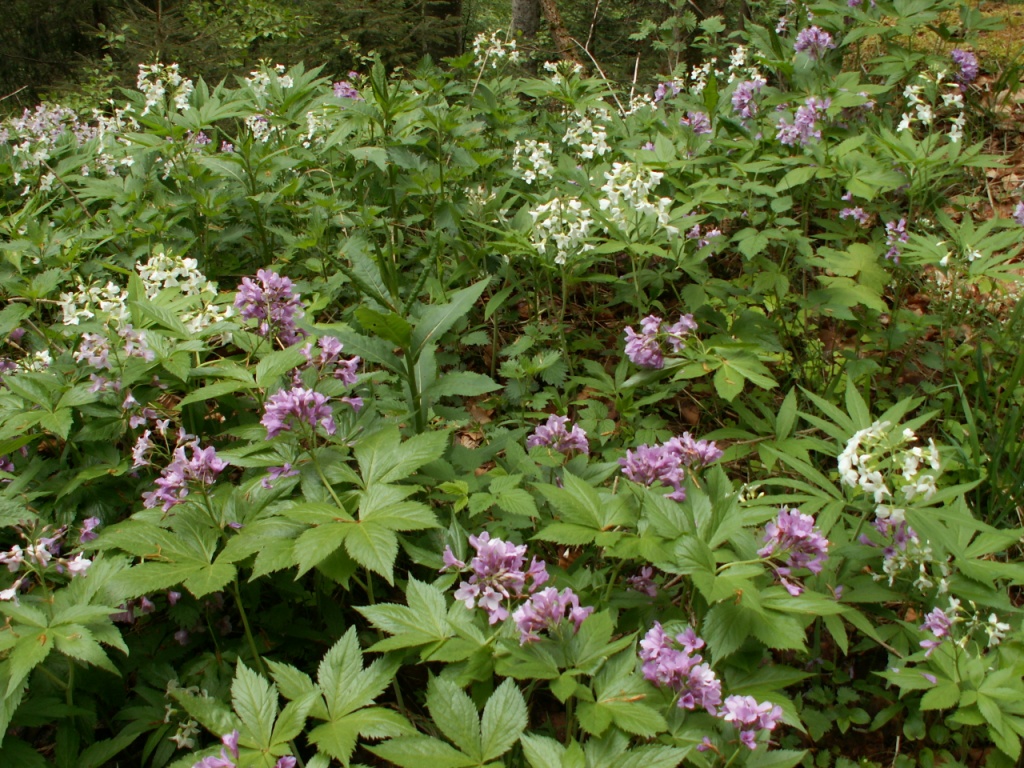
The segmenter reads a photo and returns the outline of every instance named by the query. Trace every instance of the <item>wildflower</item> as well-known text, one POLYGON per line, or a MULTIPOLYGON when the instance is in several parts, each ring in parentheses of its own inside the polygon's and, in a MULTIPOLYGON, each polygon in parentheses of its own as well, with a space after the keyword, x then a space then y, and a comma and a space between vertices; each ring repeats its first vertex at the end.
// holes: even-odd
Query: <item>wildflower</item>
MULTIPOLYGON (((463 581, 453 596, 464 603, 469 610, 477 606, 487 611, 490 625, 505 619, 510 615, 503 602, 514 597, 521 597, 532 592, 549 579, 545 563, 534 558, 528 569, 524 570, 526 546, 513 544, 496 538, 492 539, 486 531, 477 536, 469 536, 469 542, 478 554, 469 562, 469 567, 473 572, 467 581, 463 581), (532 584, 527 586, 528 578, 532 584)), ((451 554, 450 548, 446 548, 444 558, 447 568, 464 565, 451 554)))
POLYGON ((792 510, 782 507, 775 521, 767 523, 764 541, 766 545, 757 552, 760 557, 784 560, 784 565, 774 567, 783 586, 794 596, 802 593, 804 587, 790 579, 793 569, 806 568, 816 574, 820 572, 827 557, 827 550, 829 543, 814 527, 815 520, 812 516, 803 514, 797 509, 792 510))
POLYGON ((661 341, 662 337, 666 338, 674 353, 678 353, 685 344, 685 337, 698 328, 691 314, 681 315, 677 322, 664 328, 664 321, 659 317, 652 315, 641 320, 641 333, 636 333, 630 326, 625 329, 626 342, 625 353, 632 362, 641 367, 659 369, 664 366, 664 357, 661 341))
POLYGON ((0 455, 0 472, 13 473, 15 469, 13 462, 10 459, 8 455, 0 455))
POLYGON ((853 208, 845 208, 841 209, 839 215, 840 219, 854 218, 862 227, 866 227, 870 222, 870 215, 864 211, 864 209, 858 206, 853 208))
POLYGON ((540 446, 546 446, 557 452, 567 455, 577 451, 585 455, 589 455, 589 445, 586 434, 578 425, 573 425, 570 430, 565 429, 570 419, 565 416, 550 415, 546 424, 537 427, 526 443, 528 449, 540 446))
POLYGON ((356 87, 349 81, 344 80, 333 83, 332 87, 335 98, 354 100, 363 100, 362 96, 356 87))
POLYGON ((659 83, 655 90, 654 97, 654 103, 659 103, 668 96, 677 96, 681 91, 681 84, 677 81, 663 82, 659 83))
POLYGON ((830 34, 816 26, 811 26, 802 30, 797 36, 794 47, 796 52, 806 52, 811 59, 819 60, 827 50, 837 48, 830 34))
POLYGON ((962 87, 973 82, 978 77, 979 71, 978 61, 974 53, 957 48, 953 50, 950 55, 953 61, 959 68, 956 78, 962 87))
POLYGON ((659 622, 655 622, 640 644, 639 658, 644 662, 642 669, 645 678, 657 686, 670 688, 677 693, 679 708, 693 710, 699 705, 715 716, 721 703, 721 683, 709 666, 696 651, 704 647, 704 642, 689 625, 684 632, 672 637, 667 634, 659 622))
POLYGON ((1015 222, 1024 227, 1024 201, 1020 201, 1016 206, 1013 213, 1013 218, 1015 222))
POLYGON ((718 460, 723 454, 714 441, 696 440, 687 432, 681 436, 672 438, 664 444, 648 445, 641 445, 635 451, 627 451, 626 457, 619 460, 624 475, 635 482, 649 486, 657 482, 673 488, 673 492, 667 494, 667 498, 682 502, 686 497, 685 490, 682 486, 685 472, 684 467, 701 467, 718 460))
POLYGON ((906 219, 901 217, 898 221, 893 221, 887 222, 885 226, 886 232, 886 244, 889 248, 884 257, 890 259, 898 264, 900 262, 901 250, 900 245, 909 242, 909 236, 906 230, 906 219))
POLYGON ((1000 644, 1005 637, 1006 633, 1011 630, 1011 626, 1007 623, 999 622, 997 614, 993 613, 988 617, 987 624, 983 627, 988 636, 988 644, 990 647, 1000 644))
POLYGON ((762 730, 772 731, 782 718, 782 709, 777 705, 773 705, 769 702, 757 702, 752 696, 741 696, 733 695, 725 699, 721 716, 723 720, 733 723, 740 731, 740 741, 751 750, 756 749, 756 730, 762 730))
POLYGON ((269 490, 272 486, 272 482, 283 477, 292 477, 298 475, 299 471, 293 468, 291 464, 286 462, 281 467, 271 467, 268 471, 268 475, 261 480, 261 486, 265 489, 269 490))
POLYGON ((138 438, 132 451, 133 463, 133 470, 141 467, 150 465, 150 461, 145 457, 154 446, 150 439, 151 431, 146 429, 138 438))
POLYGON ((161 477, 154 482, 158 489, 143 494, 144 506, 149 509, 161 504, 164 512, 168 512, 174 506, 184 501, 189 492, 189 485, 199 483, 206 485, 212 484, 220 473, 227 467, 227 463, 217 457, 214 447, 202 449, 198 446, 200 441, 196 440, 187 445, 192 448, 192 459, 188 459, 185 451, 186 445, 179 444, 174 451, 172 462, 162 470, 161 477))
POLYGON ((220 152, 225 153, 232 153, 236 150, 232 143, 225 140, 222 140, 220 147, 220 152))
MULTIPOLYGON (((936 607, 926 615, 924 623, 920 627, 920 631, 930 631, 935 638, 920 641, 920 646, 926 649, 925 657, 929 656, 941 643, 943 639, 951 635, 953 620, 947 613, 936 607)), ((950 610, 955 612, 955 607, 951 606, 950 610)))
POLYGON ((574 630, 578 632, 583 620, 594 611, 593 607, 581 607, 578 596, 568 587, 560 592, 551 586, 531 595, 528 600, 513 613, 512 617, 521 634, 520 645, 539 640, 538 632, 545 629, 552 629, 566 619, 574 623, 574 630))
POLYGON ((6 564, 9 571, 13 573, 17 571, 24 560, 24 553, 22 549, 19 545, 13 545, 10 550, 4 552, 0 552, 0 564, 6 564))
POLYGON ((639 573, 627 578, 627 583, 630 589, 644 594, 652 598, 657 597, 657 587, 652 578, 654 569, 650 566, 643 566, 639 573))
POLYGON ((817 122, 825 117, 826 111, 831 104, 831 100, 827 98, 822 100, 812 96, 807 99, 806 103, 797 109, 792 124, 788 123, 784 118, 778 123, 777 136, 780 143, 787 146, 793 146, 797 144, 805 147, 813 139, 821 139, 821 130, 815 127, 817 122))
POLYGON ((24 580, 25 577, 18 579, 8 588, 0 591, 0 601, 8 602, 13 601, 16 605, 18 602, 17 596, 24 580))
POLYGON ((295 319, 302 316, 300 297, 293 293, 293 285, 290 279, 269 270, 262 269, 257 272, 258 285, 247 277, 242 280, 234 304, 240 311, 241 316, 246 320, 259 320, 258 333, 263 336, 277 335, 286 345, 296 343, 306 334, 295 326, 295 319))
POLYGON ((65 566, 72 577, 81 575, 84 576, 89 568, 92 564, 91 560, 84 558, 83 553, 78 553, 75 557, 67 561, 65 566))
POLYGON ((709 117, 706 113, 697 111, 688 111, 686 117, 680 119, 680 124, 689 126, 695 135, 704 135, 712 133, 711 121, 709 117))
POLYGON ((757 113, 758 107, 754 99, 755 94, 759 93, 766 82, 762 77, 750 80, 746 80, 739 83, 733 93, 731 99, 734 112, 742 119, 753 118, 757 113))
POLYGON ((294 387, 288 391, 281 390, 272 395, 267 403, 261 423, 267 430, 267 438, 272 438, 284 431, 291 431, 291 425, 285 421, 290 417, 294 417, 301 423, 305 423, 314 428, 319 423, 330 436, 336 432, 336 425, 325 395, 303 387, 294 387))

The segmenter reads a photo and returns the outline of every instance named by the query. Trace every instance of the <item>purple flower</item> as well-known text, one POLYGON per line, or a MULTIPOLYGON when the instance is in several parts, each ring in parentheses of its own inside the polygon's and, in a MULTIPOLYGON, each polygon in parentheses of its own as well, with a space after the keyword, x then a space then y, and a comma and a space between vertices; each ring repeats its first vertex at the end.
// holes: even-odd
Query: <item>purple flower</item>
POLYGON ((659 622, 655 622, 640 644, 639 658, 644 662, 642 669, 645 678, 657 686, 670 688, 677 693, 679 708, 692 710, 699 706, 707 710, 710 714, 715 715, 721 702, 721 683, 702 657, 693 652, 703 647, 704 643, 691 628, 673 638, 667 635, 659 622), (676 645, 683 646, 681 651, 676 645))
POLYGON ((224 746, 228 748, 235 759, 237 760, 239 756, 238 744, 240 735, 237 729, 230 733, 222 736, 222 742, 224 746))
POLYGON ((184 629, 180 629, 173 634, 173 638, 182 646, 187 646, 189 639, 189 632, 184 629))
POLYGON ((971 52, 960 49, 954 49, 950 54, 953 61, 961 70, 956 75, 956 79, 960 82, 962 86, 971 83, 978 77, 979 71, 978 61, 975 55, 971 52))
POLYGON ((8 455, 0 455, 0 472, 14 473, 15 468, 13 464, 8 455))
POLYGON ((1024 201, 1017 203, 1013 213, 1013 218, 1018 225, 1024 226, 1024 201))
MULTIPOLYGON (((348 81, 342 80, 333 84, 333 92, 335 97, 354 100, 363 100, 363 98, 355 86, 348 81)), ((354 73, 349 73, 351 78, 354 73)))
POLYGON ((665 96, 674 96, 679 94, 681 90, 679 83, 675 81, 670 82, 663 82, 659 83, 655 90, 654 97, 655 103, 659 103, 667 97, 665 96))
POLYGON ((820 59, 825 52, 836 47, 830 34, 816 26, 804 28, 797 36, 794 47, 797 52, 805 52, 814 60, 820 59))
POLYGON ((765 535, 765 546, 757 552, 760 557, 782 560, 785 564, 774 567, 782 585, 794 596, 802 593, 803 587, 797 582, 789 580, 794 569, 805 568, 816 574, 820 572, 827 557, 828 541, 814 527, 815 520, 812 516, 800 513, 799 509, 790 509, 782 507, 775 521, 767 523, 765 535))
POLYGON ((746 119, 754 117, 759 109, 754 99, 755 94, 759 93, 765 84, 764 79, 756 79, 743 81, 738 84, 732 95, 731 100, 734 112, 742 119, 746 119))
POLYGON ((111 348, 108 339, 103 335, 91 333, 83 333, 79 348, 73 358, 78 362, 83 362, 101 370, 111 370, 113 366, 109 359, 111 348))
POLYGON ((623 473, 628 479, 643 485, 650 486, 657 482, 674 489, 666 498, 682 502, 686 497, 685 490, 682 486, 685 473, 683 467, 701 467, 718 460, 723 454, 713 441, 696 440, 687 432, 662 444, 638 446, 635 451, 627 451, 626 457, 619 460, 623 473))
POLYGON ((161 504, 164 512, 168 512, 174 506, 184 501, 188 494, 190 484, 211 485, 227 466, 227 462, 217 458, 215 449, 211 447, 202 450, 197 439, 187 445, 192 448, 192 457, 190 461, 186 455, 186 445, 180 445, 175 448, 172 462, 162 470, 161 477, 154 482, 158 489, 143 494, 144 506, 149 509, 161 504))
POLYGON ((293 468, 291 464, 287 462, 281 466, 269 468, 268 475, 261 480, 261 486, 268 490, 272 487, 272 483, 282 477, 292 477, 298 475, 299 471, 293 468))
POLYGON ((885 255, 885 258, 893 260, 897 265, 900 261, 901 251, 900 245, 908 242, 909 236, 906 230, 907 223, 905 218, 901 218, 897 221, 893 221, 887 222, 885 226, 886 232, 886 245, 890 248, 885 255))
POLYGON ((274 768, 295 768, 297 762, 295 757, 291 756, 285 756, 278 759, 275 764, 274 768))
POLYGON ((713 133, 710 117, 705 113, 698 111, 688 111, 686 117, 680 119, 680 124, 689 126, 695 135, 704 135, 713 133))
POLYGON ((930 655, 935 648, 941 645, 942 639, 951 636, 952 620, 950 616, 938 608, 934 608, 930 613, 926 614, 924 623, 920 626, 920 630, 925 631, 929 631, 934 635, 935 639, 929 639, 920 641, 920 646, 926 649, 926 657, 930 655))
POLYGON ((284 431, 291 431, 291 425, 285 421, 291 417, 314 428, 319 423, 330 436, 336 432, 336 426, 326 395, 301 387, 294 387, 289 391, 279 390, 268 400, 261 423, 267 430, 268 438, 272 438, 284 431))
POLYGON ((678 353, 684 345, 684 338, 697 328, 692 315, 681 315, 676 323, 663 328, 664 320, 652 314, 641 321, 641 333, 636 333, 632 327, 626 327, 625 332, 626 341, 625 354, 635 364, 641 367, 656 369, 664 368, 664 353, 661 342, 664 337, 668 341, 673 353, 678 353))
POLYGON ((853 208, 844 208, 840 210, 839 216, 841 219, 854 218, 862 227, 866 227, 870 222, 870 215, 864 211, 864 209, 858 206, 853 208))
MULTIPOLYGON (((703 232, 699 224, 695 224, 685 235, 686 239, 696 240, 698 249, 710 245, 714 238, 721 236, 721 230, 716 227, 713 228, 709 225, 703 232)), ((692 321, 692 315, 683 316, 688 318, 692 321)), ((694 329, 697 327, 694 323, 694 329)))
POLYGON ((655 151, 655 144, 649 141, 642 145, 641 149, 648 151, 655 151))
POLYGON ((276 336, 289 345, 298 342, 306 334, 295 327, 295 320, 302 315, 300 297, 294 293, 291 280, 272 271, 263 269, 257 272, 258 285, 246 276, 239 286, 234 305, 245 320, 259 320, 258 333, 263 336, 276 336))
POLYGON ((234 153, 235 149, 233 144, 223 139, 220 146, 220 151, 223 153, 234 153))
POLYGON ((87 543, 98 538, 98 534, 94 533, 95 528, 101 525, 101 520, 97 517, 89 517, 83 521, 79 539, 80 543, 87 543))
POLYGON ((756 730, 774 730, 782 716, 782 708, 769 702, 759 702, 751 696, 742 696, 734 695, 726 698, 721 715, 722 719, 735 725, 740 731, 740 741, 751 750, 756 749, 756 730))
MULTIPOLYGON (((467 581, 463 581, 454 595, 455 599, 463 601, 469 610, 477 606, 488 612, 490 625, 509 617, 508 611, 504 604, 506 600, 531 593, 549 579, 545 563, 534 558, 528 569, 524 571, 526 546, 491 538, 489 533, 485 531, 478 536, 469 536, 469 542, 478 554, 468 563, 473 572, 467 581), (527 587, 527 579, 532 583, 527 587)), ((446 547, 445 569, 461 564, 446 547)))
POLYGON ((654 569, 650 566, 645 566, 641 568, 640 572, 627 578, 627 583, 632 590, 643 593, 649 597, 653 598, 657 596, 657 587, 652 578, 654 569))
POLYGON ((593 607, 581 607, 577 596, 567 587, 560 592, 551 586, 531 595, 529 599, 514 612, 512 617, 521 633, 520 644, 540 640, 538 632, 547 629, 553 629, 565 619, 572 621, 577 632, 585 618, 595 611, 593 607))
POLYGON ((573 425, 571 429, 567 431, 566 427, 569 421, 567 416, 550 415, 546 424, 538 426, 526 442, 527 448, 531 449, 538 446, 545 446, 569 456, 574 450, 589 456, 589 445, 586 434, 578 425, 573 425))
POLYGON ((822 100, 812 96, 807 99, 806 103, 797 109, 792 124, 788 123, 784 118, 779 122, 777 130, 777 137, 780 143, 787 146, 793 146, 797 144, 804 146, 810 143, 811 139, 820 139, 821 131, 815 127, 818 120, 825 117, 826 111, 831 104, 831 100, 827 98, 822 100))

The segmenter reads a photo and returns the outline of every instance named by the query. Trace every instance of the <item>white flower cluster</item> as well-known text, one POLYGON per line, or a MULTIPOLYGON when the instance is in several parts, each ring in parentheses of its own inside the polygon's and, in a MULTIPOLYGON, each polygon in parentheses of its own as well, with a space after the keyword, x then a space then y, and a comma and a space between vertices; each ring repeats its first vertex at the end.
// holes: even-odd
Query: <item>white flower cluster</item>
POLYGON ((842 483, 872 495, 876 506, 876 516, 896 524, 903 523, 905 510, 886 501, 896 502, 896 498, 889 486, 889 482, 897 482, 904 501, 910 502, 919 497, 927 501, 936 492, 936 479, 941 470, 940 453, 933 440, 929 439, 927 449, 917 446, 902 448, 918 438, 911 429, 903 429, 899 437, 894 440, 890 434, 891 422, 877 422, 855 433, 837 459, 842 483), (925 464, 930 471, 923 471, 925 464))
POLYGON ((723 72, 716 67, 717 62, 717 58, 713 57, 703 64, 693 67, 690 74, 690 80, 691 84, 690 89, 693 94, 697 95, 701 94, 706 87, 708 77, 713 74, 716 78, 722 76, 723 72))
POLYGON ((959 86, 954 83, 947 83, 950 90, 946 93, 942 94, 943 107, 955 110, 957 114, 950 118, 950 127, 948 135, 951 142, 958 143, 963 137, 963 133, 966 122, 966 118, 964 110, 964 98, 959 86))
POLYGON ((748 52, 746 47, 741 45, 736 47, 730 55, 730 61, 727 73, 727 82, 731 83, 735 80, 746 80, 766 82, 765 77, 756 64, 753 64, 748 61, 748 52))
POLYGON ((246 117, 244 123, 251 133, 255 140, 262 143, 266 142, 270 135, 272 129, 268 119, 264 114, 254 114, 246 117))
POLYGON ((583 68, 580 64, 566 60, 556 62, 548 61, 543 64, 544 70, 552 73, 550 79, 553 85, 559 85, 563 83, 566 78, 579 77, 583 72, 583 68))
POLYGON ((593 245, 587 241, 593 226, 590 209, 577 198, 555 198, 547 203, 539 205, 529 212, 533 220, 534 245, 541 256, 548 253, 549 244, 553 244, 555 249, 554 262, 563 266, 572 257, 593 249, 593 245))
POLYGON ((117 325, 128 320, 128 292, 112 281, 108 281, 105 286, 94 283, 85 284, 79 277, 74 291, 61 293, 59 303, 63 312, 63 322, 64 326, 79 325, 82 320, 89 320, 97 317, 97 313, 102 313, 117 325))
MULTIPOLYGON (((591 116, 574 113, 570 117, 568 127, 562 141, 567 147, 578 147, 577 156, 581 159, 593 159, 597 156, 602 156, 610 152, 611 148, 607 142, 607 131, 605 126, 600 123, 595 123, 591 116)), ((596 112, 593 116, 600 119, 601 112, 596 112)))
POLYGON ((599 202, 600 209, 608 214, 610 219, 617 225, 624 228, 636 222, 636 216, 655 216, 658 223, 671 235, 678 234, 678 229, 670 224, 671 198, 652 196, 652 191, 660 182, 664 174, 634 163, 617 163, 613 164, 611 171, 604 174, 606 182, 600 189, 606 194, 599 202))
POLYGON ((186 310, 181 314, 182 321, 191 332, 197 333, 214 323, 219 322, 233 315, 235 311, 230 303, 219 306, 215 305, 218 294, 216 283, 208 280, 198 268, 198 262, 193 258, 171 257, 162 252, 153 255, 146 263, 135 266, 141 277, 148 298, 155 299, 164 290, 173 289, 178 293, 200 299, 197 308, 186 310))
POLYGON ((552 178, 554 167, 550 159, 552 153, 550 143, 528 139, 521 142, 517 142, 513 154, 513 168, 515 172, 521 173, 525 182, 530 185, 539 178, 552 178))
POLYGON ((192 80, 182 77, 179 72, 179 67, 177 63, 165 65, 158 62, 151 65, 140 65, 137 80, 137 89, 146 96, 145 106, 141 116, 147 115, 155 106, 164 107, 166 97, 170 97, 177 111, 182 112, 188 107, 188 100, 194 89, 192 80))
POLYGON ((250 76, 244 80, 250 88, 257 99, 262 100, 266 97, 268 86, 276 79, 281 88, 287 89, 293 87, 294 83, 290 76, 285 75, 286 69, 284 65, 278 64, 272 68, 268 67, 250 72, 250 76))
POLYGON ((489 36, 485 33, 478 34, 473 40, 474 64, 477 68, 484 68, 489 62, 492 69, 497 69, 505 58, 511 63, 516 65, 520 60, 520 55, 516 47, 516 41, 512 39, 506 41, 501 39, 496 31, 489 36))

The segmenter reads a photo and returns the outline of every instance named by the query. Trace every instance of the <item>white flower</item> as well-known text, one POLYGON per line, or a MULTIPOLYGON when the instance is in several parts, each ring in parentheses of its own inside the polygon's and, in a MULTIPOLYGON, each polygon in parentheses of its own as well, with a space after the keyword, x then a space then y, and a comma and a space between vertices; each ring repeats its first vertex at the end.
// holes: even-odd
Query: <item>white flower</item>
POLYGON ((84 558, 83 553, 78 553, 75 557, 67 561, 67 569, 73 576, 84 576, 89 568, 92 564, 91 560, 84 558))

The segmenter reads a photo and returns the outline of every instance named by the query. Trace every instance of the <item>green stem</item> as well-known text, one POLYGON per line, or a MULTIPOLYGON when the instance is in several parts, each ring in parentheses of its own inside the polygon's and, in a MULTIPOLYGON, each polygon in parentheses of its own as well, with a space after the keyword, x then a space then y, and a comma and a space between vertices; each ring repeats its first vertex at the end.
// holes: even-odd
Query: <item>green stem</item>
POLYGON ((244 605, 242 600, 237 575, 232 584, 233 592, 244 630, 244 632, 258 672, 265 676, 269 674, 257 647, 250 625, 244 605))
POLYGON ((410 398, 416 430, 417 434, 422 433, 426 430, 426 415, 424 411, 422 395, 419 389, 418 383, 416 379, 416 363, 410 349, 404 349, 406 381, 410 392, 410 398))
POLYGON ((67 691, 69 688, 69 683, 59 678, 44 666, 39 666, 35 668, 41 672, 57 685, 67 691))
POLYGON ((310 455, 319 478, 339 509, 345 511, 344 507, 332 486, 328 481, 323 471, 315 451, 310 451, 310 455))

